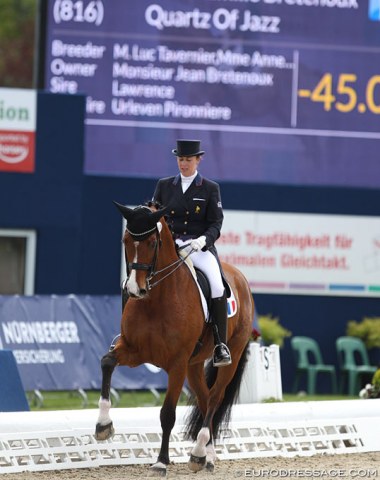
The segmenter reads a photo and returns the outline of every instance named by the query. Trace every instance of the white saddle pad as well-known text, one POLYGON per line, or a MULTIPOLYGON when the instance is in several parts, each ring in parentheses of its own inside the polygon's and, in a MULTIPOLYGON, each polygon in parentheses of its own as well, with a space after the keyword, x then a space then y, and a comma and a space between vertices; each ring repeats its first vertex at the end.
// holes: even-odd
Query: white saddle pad
MULTIPOLYGON (((196 272, 194 268, 193 264, 189 256, 184 252, 179 251, 181 255, 193 276, 196 282, 200 296, 203 310, 204 314, 204 320, 207 322, 211 322, 210 313, 208 310, 207 303, 202 290, 198 282, 196 272)), ((229 318, 235 315, 237 311, 237 304, 235 296, 231 287, 230 289, 231 294, 227 301, 227 317, 229 318)))

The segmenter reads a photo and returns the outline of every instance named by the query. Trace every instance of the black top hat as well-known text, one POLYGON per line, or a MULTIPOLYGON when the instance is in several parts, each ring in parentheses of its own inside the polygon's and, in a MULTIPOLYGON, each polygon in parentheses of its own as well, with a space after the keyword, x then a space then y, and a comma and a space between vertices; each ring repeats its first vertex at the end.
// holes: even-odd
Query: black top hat
POLYGON ((206 152, 202 151, 204 150, 200 150, 200 141, 198 140, 177 140, 177 148, 172 150, 172 153, 178 157, 186 157, 202 155, 206 152))

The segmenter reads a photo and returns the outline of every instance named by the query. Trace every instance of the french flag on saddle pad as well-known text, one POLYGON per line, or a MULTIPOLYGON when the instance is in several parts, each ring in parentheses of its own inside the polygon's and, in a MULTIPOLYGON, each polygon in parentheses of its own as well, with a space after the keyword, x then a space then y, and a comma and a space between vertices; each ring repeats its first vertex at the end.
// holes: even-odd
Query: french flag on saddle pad
POLYGON ((231 288, 231 294, 229 298, 227 300, 227 314, 228 318, 229 318, 235 315, 237 311, 237 303, 233 292, 231 288))

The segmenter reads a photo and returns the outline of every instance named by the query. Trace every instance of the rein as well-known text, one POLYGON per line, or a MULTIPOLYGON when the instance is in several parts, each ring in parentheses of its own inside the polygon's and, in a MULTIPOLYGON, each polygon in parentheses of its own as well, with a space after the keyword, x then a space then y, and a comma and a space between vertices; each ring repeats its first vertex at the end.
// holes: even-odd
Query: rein
POLYGON ((156 271, 152 271, 150 275, 147 279, 147 283, 148 289, 149 290, 156 286, 160 283, 165 279, 174 273, 181 265, 184 261, 184 259, 180 258, 179 257, 176 261, 168 265, 162 269, 156 271), (161 278, 156 281, 157 282, 151 283, 149 282, 157 275, 167 270, 172 267, 174 267, 174 268, 161 278))
MULTIPOLYGON (((153 259, 151 264, 143 263, 128 263, 128 268, 131 270, 144 270, 150 272, 146 280, 148 291, 159 284, 164 280, 171 275, 183 264, 186 259, 192 252, 192 250, 184 257, 180 257, 172 263, 159 270, 156 270, 156 266, 158 257, 159 244, 161 244, 161 240, 158 232, 156 229, 156 242, 154 254, 153 259), (152 283, 151 282, 154 277, 162 273, 168 271, 166 270, 171 269, 167 274, 160 278, 156 281, 152 283)), ((188 246, 188 243, 179 247, 180 250, 188 246)))

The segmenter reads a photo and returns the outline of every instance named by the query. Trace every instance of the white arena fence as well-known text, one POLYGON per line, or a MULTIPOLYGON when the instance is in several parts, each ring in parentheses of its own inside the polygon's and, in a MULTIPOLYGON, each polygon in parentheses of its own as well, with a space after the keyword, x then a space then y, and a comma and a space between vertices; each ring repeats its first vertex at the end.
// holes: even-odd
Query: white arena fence
MULTIPOLYGON (((28 471, 41 471, 118 465, 151 464, 157 460, 161 439, 161 429, 159 421, 159 407, 144 407, 135 409, 120 408, 110 409, 116 432, 112 439, 98 443, 93 436, 98 413, 98 409, 67 411, 21 412, 0 412, 0 474, 28 471)), ((380 399, 362 400, 251 404, 240 404, 234 406, 229 430, 224 431, 215 446, 219 460, 283 456, 310 456, 318 454, 341 454, 380 451, 380 399)), ((178 407, 176 425, 171 436, 170 451, 171 461, 187 463, 192 442, 183 440, 183 426, 188 407, 178 407)))

